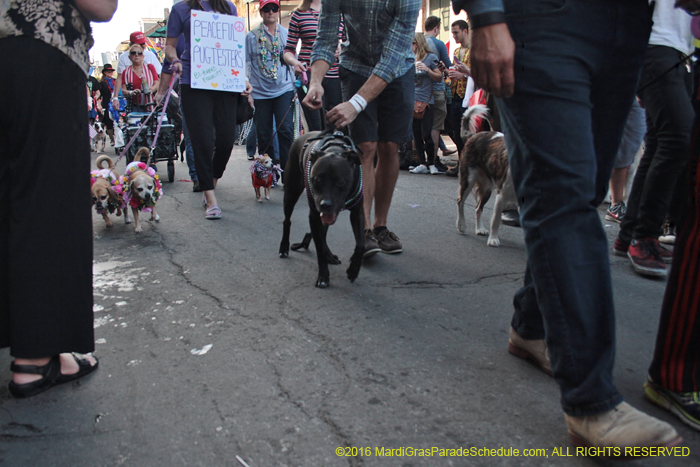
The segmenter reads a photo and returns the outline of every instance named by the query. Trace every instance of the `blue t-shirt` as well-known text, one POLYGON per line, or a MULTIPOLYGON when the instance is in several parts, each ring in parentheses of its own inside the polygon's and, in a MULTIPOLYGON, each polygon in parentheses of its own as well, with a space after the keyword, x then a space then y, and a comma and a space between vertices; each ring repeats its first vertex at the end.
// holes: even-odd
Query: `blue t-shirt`
MULTIPOLYGON (((428 45, 432 53, 436 55, 438 60, 443 62, 447 68, 452 66, 448 52, 445 43, 435 37, 426 35, 425 37, 428 45)), ((444 79, 433 82, 433 90, 440 90, 444 91, 444 79)))
MULTIPOLYGON (((190 22, 190 14, 191 10, 187 2, 181 2, 174 5, 168 20, 167 33, 167 38, 179 38, 180 34, 184 35, 185 44, 185 48, 180 58, 182 62, 183 73, 180 79, 181 84, 190 84, 191 70, 190 53, 191 55, 190 22)), ((231 10, 233 16, 237 16, 237 9, 231 1, 227 1, 228 5, 231 10)), ((201 2, 206 11, 213 11, 208 0, 202 0, 201 2)))
MULTIPOLYGON (((433 84, 435 81, 425 72, 419 72, 416 70, 414 75, 415 95, 415 101, 423 102, 427 102, 430 104, 434 104, 434 99, 432 93, 433 84)), ((436 56, 430 52, 422 61, 426 66, 432 70, 438 69, 434 63, 436 56)))
POLYGON ((276 80, 263 74, 261 69, 262 59, 260 52, 261 43, 258 39, 259 30, 256 28, 248 33, 246 37, 247 76, 253 88, 252 95, 254 99, 271 99, 294 90, 295 77, 293 71, 281 58, 288 36, 288 29, 278 24, 276 30, 279 34, 278 45, 279 54, 275 56, 270 52, 274 38, 269 32, 266 26, 262 28, 265 35, 266 44, 271 44, 266 53, 265 67, 270 71, 274 63, 277 68, 277 76, 276 80))

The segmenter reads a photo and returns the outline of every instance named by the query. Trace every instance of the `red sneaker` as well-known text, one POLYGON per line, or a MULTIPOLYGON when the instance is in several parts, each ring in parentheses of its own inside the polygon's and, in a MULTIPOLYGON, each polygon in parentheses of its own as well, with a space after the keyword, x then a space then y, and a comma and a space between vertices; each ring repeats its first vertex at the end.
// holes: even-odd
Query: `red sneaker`
POLYGON ((627 254, 630 244, 621 240, 617 237, 616 239, 613 246, 613 254, 619 256, 627 256, 627 254))
POLYGON ((635 270, 638 274, 646 276, 663 277, 667 275, 667 270, 663 260, 657 251, 657 245, 654 238, 649 237, 644 239, 633 239, 629 247, 627 254, 635 270))
POLYGON ((651 239, 654 244, 654 246, 657 251, 657 253, 663 261, 664 263, 668 264, 672 263, 673 256, 673 252, 662 246, 657 239, 651 239))

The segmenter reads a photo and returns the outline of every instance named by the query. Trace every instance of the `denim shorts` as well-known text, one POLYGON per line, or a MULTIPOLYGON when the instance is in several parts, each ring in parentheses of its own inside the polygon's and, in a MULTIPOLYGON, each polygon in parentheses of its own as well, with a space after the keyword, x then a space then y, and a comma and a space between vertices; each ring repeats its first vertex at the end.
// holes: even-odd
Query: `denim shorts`
POLYGON ((614 162, 614 168, 622 168, 629 167, 634 161, 636 155, 640 148, 646 132, 645 110, 641 108, 635 99, 627 119, 620 146, 614 162))
MULTIPOLYGON (((356 143, 371 142, 387 142, 404 143, 412 141, 412 129, 415 86, 414 88, 414 70, 412 67, 407 73, 389 83, 379 96, 368 104, 366 109, 350 124, 350 134, 356 143)), ((348 101, 365 83, 368 79, 361 75, 340 66, 340 76, 344 101, 348 101)))

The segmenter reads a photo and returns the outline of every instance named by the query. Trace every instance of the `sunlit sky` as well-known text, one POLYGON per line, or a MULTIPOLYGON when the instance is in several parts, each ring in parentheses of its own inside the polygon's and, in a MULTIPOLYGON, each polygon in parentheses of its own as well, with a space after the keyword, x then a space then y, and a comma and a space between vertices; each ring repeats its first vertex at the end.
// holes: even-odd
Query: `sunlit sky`
POLYGON ((101 61, 101 52, 114 51, 121 41, 128 40, 131 33, 141 29, 139 22, 142 18, 163 18, 163 13, 165 8, 172 9, 173 0, 119 0, 117 10, 109 23, 92 23, 93 33, 95 44, 90 52, 91 58, 101 61))

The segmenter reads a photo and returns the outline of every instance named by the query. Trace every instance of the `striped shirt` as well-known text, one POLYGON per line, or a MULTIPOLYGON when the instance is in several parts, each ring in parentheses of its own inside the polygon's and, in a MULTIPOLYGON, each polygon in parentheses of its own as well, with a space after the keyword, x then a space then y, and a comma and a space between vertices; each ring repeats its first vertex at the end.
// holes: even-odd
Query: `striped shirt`
POLYGON ((337 44, 337 35, 342 15, 345 33, 348 39, 343 45, 340 57, 340 65, 347 69, 367 78, 374 74, 388 83, 404 75, 414 67, 414 55, 411 49, 416 24, 422 0, 324 0, 318 30, 318 35, 313 47, 311 62, 322 60, 330 64, 335 61, 334 54, 337 44))
MULTIPOLYGON (((296 48, 299 40, 301 40, 301 48, 297 59, 308 66, 311 66, 311 56, 313 45, 317 35, 320 12, 312 9, 305 11, 294 10, 290 18, 288 33, 288 37, 284 52, 290 52, 296 55, 296 48)), ((334 63, 325 76, 327 78, 338 78, 338 64, 334 63)), ((341 22, 337 39, 342 40, 343 23, 341 18, 341 22)))
MULTIPOLYGON (((147 94, 142 93, 134 98, 135 104, 144 105, 153 102, 153 94, 150 92, 155 82, 159 80, 158 74, 155 68, 152 64, 144 64, 142 71, 145 76, 145 80, 149 93, 147 94)), ((123 73, 123 82, 125 85, 132 84, 132 89, 138 89, 143 90, 142 78, 134 72, 133 67, 129 66, 123 73)))

